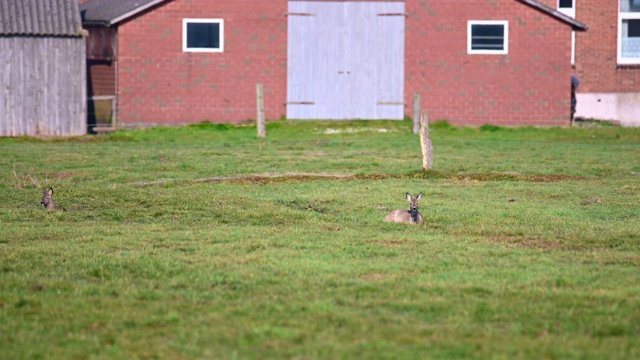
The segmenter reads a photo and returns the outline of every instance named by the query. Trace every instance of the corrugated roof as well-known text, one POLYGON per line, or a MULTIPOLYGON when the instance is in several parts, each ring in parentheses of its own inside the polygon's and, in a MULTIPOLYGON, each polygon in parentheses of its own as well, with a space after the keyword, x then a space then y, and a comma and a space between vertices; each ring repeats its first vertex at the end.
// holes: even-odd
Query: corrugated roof
POLYGON ((167 1, 168 0, 92 0, 80 5, 80 11, 83 23, 95 23, 107 25, 112 25, 124 20, 157 4, 167 1))
POLYGON ((0 35, 37 35, 60 36, 81 36, 82 26, 78 6, 78 0, 0 0, 0 35))

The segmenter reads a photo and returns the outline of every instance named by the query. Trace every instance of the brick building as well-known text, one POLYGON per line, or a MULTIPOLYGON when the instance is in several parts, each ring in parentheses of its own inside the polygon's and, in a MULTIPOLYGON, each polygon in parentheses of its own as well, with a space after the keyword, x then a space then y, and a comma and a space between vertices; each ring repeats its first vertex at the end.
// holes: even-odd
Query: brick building
POLYGON ((423 109, 429 110, 430 118, 468 125, 568 125, 570 117, 570 86, 572 47, 572 33, 586 30, 585 24, 541 1, 529 0, 479 0, 333 1, 241 0, 217 2, 201 0, 89 0, 80 6, 84 26, 90 33, 87 49, 89 96, 99 99, 114 97, 117 122, 122 126, 201 122, 238 122, 256 117, 255 83, 264 83, 267 119, 401 119, 412 112, 414 92, 421 95, 423 109))
POLYGON ((581 81, 577 99, 578 103, 576 116, 620 121, 625 126, 640 126, 640 0, 581 0, 576 5, 576 16, 591 24, 589 33, 576 34, 575 63, 575 72, 581 81))
POLYGON ((580 80, 577 96, 577 117, 601 119, 618 121, 625 126, 640 126, 640 1, 636 0, 540 0, 550 7, 554 7, 569 16, 577 18, 589 25, 589 31, 576 33, 574 39, 572 61, 574 73, 580 80))

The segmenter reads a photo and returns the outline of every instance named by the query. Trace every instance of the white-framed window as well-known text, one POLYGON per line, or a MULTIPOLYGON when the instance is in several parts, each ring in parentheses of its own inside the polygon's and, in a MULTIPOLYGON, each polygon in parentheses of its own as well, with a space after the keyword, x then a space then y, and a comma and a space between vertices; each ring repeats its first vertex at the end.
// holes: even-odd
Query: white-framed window
POLYGON ((558 10, 568 16, 575 18, 576 13, 575 12, 575 0, 558 0, 558 10))
POLYGON ((618 41, 618 64, 640 64, 640 0, 619 0, 618 41))
POLYGON ((224 52, 224 19, 205 19, 185 18, 183 21, 183 52, 224 52))
POLYGON ((468 54, 508 54, 508 21, 476 21, 472 20, 468 22, 468 54))
MULTIPOLYGON (((575 5, 576 0, 558 0, 558 11, 570 17, 575 19, 576 15, 576 3, 575 5)), ((572 45, 571 60, 571 65, 575 64, 575 31, 572 31, 571 36, 572 45)))

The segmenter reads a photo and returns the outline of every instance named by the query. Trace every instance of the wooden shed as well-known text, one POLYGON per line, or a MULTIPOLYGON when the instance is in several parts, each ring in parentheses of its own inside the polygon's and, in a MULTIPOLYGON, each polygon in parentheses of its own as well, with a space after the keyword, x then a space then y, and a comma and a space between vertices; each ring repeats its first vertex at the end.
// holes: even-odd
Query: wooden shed
POLYGON ((0 0, 0 86, 2 93, 0 104, 0 136, 67 136, 86 134, 86 90, 85 43, 77 0, 0 0))

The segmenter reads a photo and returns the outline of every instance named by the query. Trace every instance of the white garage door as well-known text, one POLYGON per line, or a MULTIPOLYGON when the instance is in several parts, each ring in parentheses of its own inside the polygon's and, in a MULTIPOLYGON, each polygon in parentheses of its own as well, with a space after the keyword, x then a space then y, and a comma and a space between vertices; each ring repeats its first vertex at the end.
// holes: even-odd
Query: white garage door
POLYGON ((334 2, 290 1, 288 7, 288 52, 287 117, 291 119, 402 119, 404 115, 404 56, 405 4, 401 2, 334 2))

